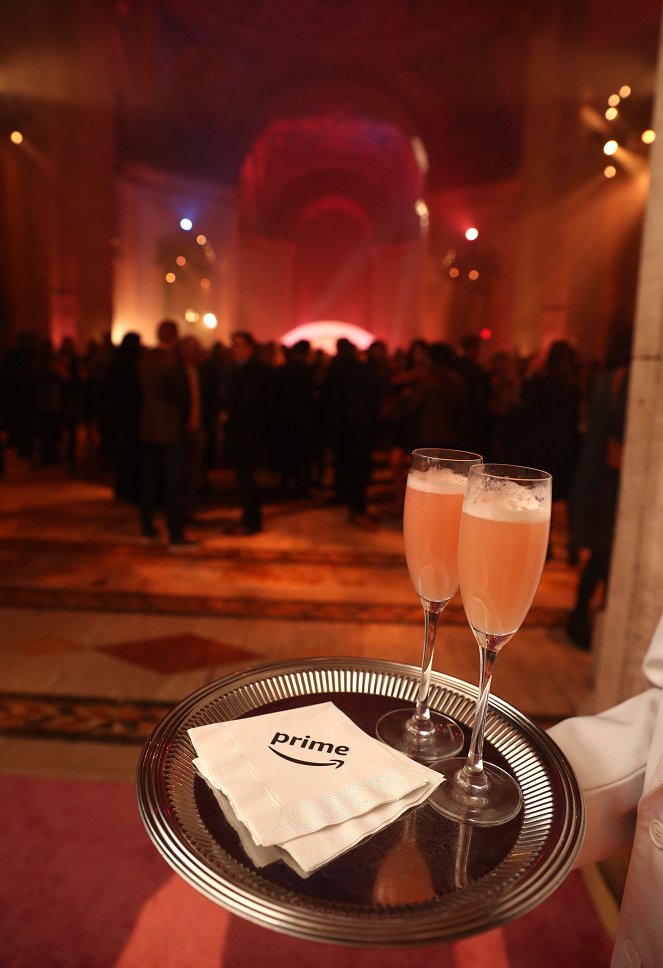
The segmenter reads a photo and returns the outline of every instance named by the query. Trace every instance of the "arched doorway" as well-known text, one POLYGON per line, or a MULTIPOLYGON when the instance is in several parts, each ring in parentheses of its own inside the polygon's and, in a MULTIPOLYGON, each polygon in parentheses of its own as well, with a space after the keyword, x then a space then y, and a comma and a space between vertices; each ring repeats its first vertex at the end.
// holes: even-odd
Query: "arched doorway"
POLYGON ((417 203, 422 196, 425 172, 419 149, 396 123, 350 114, 336 113, 271 122, 256 140, 243 165, 240 182, 237 247, 238 278, 237 315, 260 338, 273 338, 275 332, 289 330, 295 325, 322 319, 341 319, 365 329, 395 345, 420 305, 422 243, 417 203))

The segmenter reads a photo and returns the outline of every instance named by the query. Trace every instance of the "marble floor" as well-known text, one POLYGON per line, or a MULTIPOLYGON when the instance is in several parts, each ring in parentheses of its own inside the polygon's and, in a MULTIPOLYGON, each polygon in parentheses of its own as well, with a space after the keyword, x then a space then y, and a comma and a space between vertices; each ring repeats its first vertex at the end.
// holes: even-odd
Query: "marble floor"
MULTIPOLYGON (((351 526, 342 508, 325 505, 324 489, 307 501, 280 501, 269 478, 265 478, 265 531, 252 537, 229 536, 226 526, 237 517, 232 479, 224 471, 212 476, 212 491, 203 498, 191 533, 201 544, 187 555, 175 555, 163 544, 146 546, 140 541, 136 508, 115 501, 109 483, 96 473, 70 477, 60 468, 33 468, 11 456, 0 486, 0 771, 13 774, 120 779, 132 778, 142 745, 153 727, 172 705, 204 684, 246 667, 307 656, 361 656, 419 664, 423 622, 405 567, 399 518, 391 512, 391 486, 386 467, 377 466, 371 490, 372 508, 381 522, 374 533, 351 526)), ((593 659, 573 646, 563 629, 573 599, 578 570, 566 563, 564 516, 555 508, 551 558, 525 626, 499 658, 493 691, 544 726, 584 709, 591 689, 593 659)), ((475 683, 478 672, 477 650, 459 602, 453 601, 443 616, 434 669, 475 683)))

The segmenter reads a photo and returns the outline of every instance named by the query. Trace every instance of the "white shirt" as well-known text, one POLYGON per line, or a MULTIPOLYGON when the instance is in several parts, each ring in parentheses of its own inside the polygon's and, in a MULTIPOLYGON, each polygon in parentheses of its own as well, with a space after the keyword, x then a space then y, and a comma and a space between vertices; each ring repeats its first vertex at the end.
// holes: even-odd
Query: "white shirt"
POLYGON ((632 845, 631 855, 622 901, 619 926, 611 968, 663 968, 663 617, 655 632, 643 663, 643 671, 646 687, 642 693, 596 716, 575 717, 552 727, 549 732, 565 753, 576 773, 584 795, 587 817, 587 831, 575 866, 582 866, 611 856, 632 845))

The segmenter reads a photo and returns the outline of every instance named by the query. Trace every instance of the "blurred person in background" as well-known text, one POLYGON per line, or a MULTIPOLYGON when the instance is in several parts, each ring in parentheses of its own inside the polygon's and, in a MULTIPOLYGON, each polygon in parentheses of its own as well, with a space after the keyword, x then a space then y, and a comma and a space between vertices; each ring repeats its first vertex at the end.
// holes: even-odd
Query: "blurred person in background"
POLYGON ((242 513, 241 520, 231 528, 232 533, 243 535, 254 535, 263 530, 262 505, 256 474, 268 443, 268 427, 269 409, 272 397, 272 367, 261 359, 258 346, 252 334, 248 331, 238 330, 231 335, 231 347, 233 366, 229 383, 225 447, 228 462, 234 468, 242 513))
POLYGON ((570 637, 581 649, 589 650, 591 642, 592 622, 590 610, 595 591, 601 585, 604 595, 608 578, 616 518, 629 381, 632 329, 622 324, 616 324, 606 358, 606 370, 596 383, 590 406, 587 430, 576 474, 570 492, 570 514, 571 540, 574 547, 588 549, 589 555, 582 568, 578 582, 575 605, 569 617, 567 631, 570 637))
POLYGON ((141 384, 143 399, 141 422, 141 439, 144 450, 140 516, 143 537, 150 542, 158 537, 154 516, 162 500, 169 540, 169 548, 173 551, 187 550, 197 544, 185 536, 184 529, 187 511, 187 426, 191 404, 189 385, 180 350, 177 322, 167 319, 159 324, 157 331, 158 345, 143 356, 141 364, 141 384))

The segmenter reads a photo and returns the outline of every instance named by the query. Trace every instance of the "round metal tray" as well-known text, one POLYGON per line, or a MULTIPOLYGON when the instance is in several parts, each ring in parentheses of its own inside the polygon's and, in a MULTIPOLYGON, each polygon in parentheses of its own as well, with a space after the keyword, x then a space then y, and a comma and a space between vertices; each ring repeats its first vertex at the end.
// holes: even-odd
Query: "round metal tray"
MULTIPOLYGON (((137 796, 142 819, 157 848, 172 867, 195 888, 230 911, 263 926, 309 940, 369 947, 409 945, 455 940, 491 928, 525 914, 552 893, 569 872, 580 845, 584 828, 583 800, 570 764, 553 741, 515 708, 496 697, 490 698, 484 756, 511 771, 521 785, 524 801, 523 811, 505 826, 472 829, 449 821, 425 803, 305 879, 279 861, 263 868, 254 868, 211 791, 192 766, 193 749, 186 732, 190 727, 330 700, 371 735, 380 714, 415 701, 420 671, 411 666, 370 660, 313 658, 273 664, 235 674, 205 686, 178 704, 155 730, 141 754, 137 771, 137 796)), ((464 682, 434 673, 431 682, 431 707, 451 715, 464 729, 467 749, 478 689, 464 682)))

